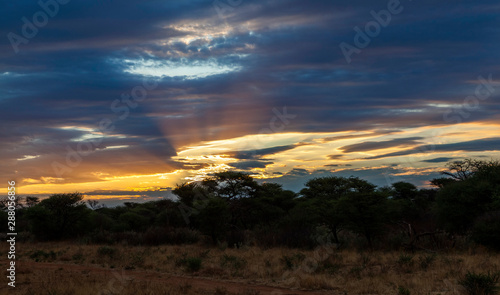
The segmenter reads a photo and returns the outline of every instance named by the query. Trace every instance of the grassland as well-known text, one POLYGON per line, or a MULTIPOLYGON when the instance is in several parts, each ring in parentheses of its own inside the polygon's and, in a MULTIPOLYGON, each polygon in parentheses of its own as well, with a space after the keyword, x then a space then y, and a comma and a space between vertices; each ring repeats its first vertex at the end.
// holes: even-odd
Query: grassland
MULTIPOLYGON (((481 248, 467 251, 442 253, 373 252, 361 252, 322 247, 310 251, 284 248, 263 249, 255 247, 244 247, 237 249, 222 247, 208 247, 199 245, 146 247, 119 245, 108 246, 79 244, 60 242, 56 243, 19 243, 17 251, 17 281, 16 294, 226 294, 342 294, 462 294, 464 290, 458 282, 469 271, 481 273, 500 271, 500 255, 481 248)), ((7 250, 6 245, 2 245, 2 252, 7 250)), ((2 265, 7 265, 7 260, 2 260, 2 265)))

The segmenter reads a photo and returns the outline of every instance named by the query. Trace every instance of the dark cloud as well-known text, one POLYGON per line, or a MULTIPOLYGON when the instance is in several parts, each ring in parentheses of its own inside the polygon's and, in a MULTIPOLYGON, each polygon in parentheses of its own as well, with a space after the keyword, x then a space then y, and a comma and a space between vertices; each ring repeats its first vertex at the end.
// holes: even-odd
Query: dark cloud
POLYGON ((282 152, 296 148, 301 146, 308 145, 307 143, 299 143, 295 144, 282 146, 278 146, 270 148, 266 148, 262 149, 245 151, 236 152, 232 152, 226 153, 229 157, 239 159, 245 160, 252 159, 257 159, 266 156, 282 152))
POLYGON ((333 160, 341 159, 344 155, 338 154, 334 155, 330 155, 329 154, 328 159, 333 160))
POLYGON ((389 153, 367 158, 365 159, 377 159, 391 157, 408 155, 416 153, 435 152, 442 152, 465 151, 473 152, 480 151, 498 151, 500 148, 500 138, 488 138, 484 139, 481 139, 463 142, 452 143, 448 144, 426 145, 422 145, 406 150, 397 152, 389 153))
POLYGON ((366 151, 395 147, 404 146, 413 146, 417 144, 423 137, 411 137, 409 138, 400 138, 386 141, 382 141, 374 142, 376 141, 369 142, 365 142, 357 144, 349 145, 338 148, 345 153, 359 152, 366 151))
POLYGON ((401 181, 411 182, 419 186, 428 186, 430 179, 436 178, 441 176, 440 172, 429 172, 421 173, 416 169, 414 169, 415 174, 410 175, 406 175, 404 170, 399 169, 396 167, 386 167, 382 168, 347 169, 339 171, 322 170, 314 171, 314 173, 308 173, 302 170, 297 170, 286 173, 275 178, 269 180, 283 185, 284 189, 289 189, 298 192, 303 188, 305 183, 312 178, 333 176, 346 177, 352 176, 367 180, 379 187, 389 186, 393 183, 401 181))
POLYGON ((253 160, 249 161, 242 161, 234 163, 228 164, 232 167, 242 170, 248 170, 254 168, 264 168, 268 165, 272 164, 274 162, 266 161, 262 161, 253 160))
POLYGON ((421 162, 430 163, 440 163, 449 162, 453 160, 457 160, 455 158, 445 157, 440 157, 432 159, 424 160, 421 162))
MULTIPOLYGON (((352 1, 246 1, 220 17, 210 1, 193 0, 187 1, 93 1, 73 0, 59 7, 59 12, 15 53, 7 37, 10 32, 22 35, 23 17, 30 19, 40 8, 37 2, 22 0, 1 2, 0 53, 0 179, 3 183, 13 175, 26 178, 56 177, 51 165, 55 161, 64 161, 69 147, 74 149, 82 137, 89 136, 90 131, 60 128, 73 126, 97 129, 101 119, 113 120, 114 128, 82 163, 65 176, 63 182, 99 180, 90 173, 97 169, 119 174, 165 172, 185 166, 172 160, 180 148, 190 144, 258 133, 272 124, 273 109, 287 106, 289 113, 297 115, 282 132, 374 131, 383 134, 394 133, 407 128, 451 124, 442 117, 449 109, 435 105, 461 105, 467 96, 474 94, 478 75, 499 77, 498 59, 500 41, 498 31, 500 7, 496 1, 400 1, 405 8, 358 54, 353 54, 351 63, 347 64, 339 47, 340 42, 353 43, 355 26, 363 27, 372 17, 370 12, 386 8, 387 1, 356 0, 352 1), (186 79, 183 75, 159 78, 157 87, 148 91, 147 96, 122 119, 123 112, 112 111, 111 104, 144 83, 142 75, 125 71, 133 60, 193 64, 214 61, 220 66, 238 66, 240 70, 225 74, 212 75, 201 79, 186 79), (30 160, 18 160, 26 156, 38 157, 30 160), (113 151, 110 146, 127 146, 113 151)), ((478 108, 460 117, 461 121, 500 123, 497 90, 489 99, 480 101, 478 108)), ((342 147, 345 153, 395 146, 407 146, 419 143, 417 137, 383 142, 369 142, 342 147)), ((263 165, 259 158, 298 147, 294 144, 230 154, 237 159, 250 160, 247 164, 263 165)), ((440 151, 462 150, 467 151, 496 150, 497 140, 437 145, 440 151)), ((415 147, 405 151, 376 157, 372 159, 419 152, 415 147)), ((344 135, 323 140, 328 141, 359 137, 364 135, 344 135)))

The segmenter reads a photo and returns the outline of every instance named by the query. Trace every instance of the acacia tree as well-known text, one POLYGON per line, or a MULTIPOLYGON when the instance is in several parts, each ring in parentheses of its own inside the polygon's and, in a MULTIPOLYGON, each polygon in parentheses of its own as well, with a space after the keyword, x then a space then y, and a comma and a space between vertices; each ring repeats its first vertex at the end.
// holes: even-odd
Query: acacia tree
POLYGON ((27 215, 34 233, 40 238, 45 239, 55 239, 77 235, 88 223, 87 217, 89 216, 90 211, 83 201, 83 195, 80 193, 69 193, 67 194, 56 194, 27 209, 27 215))
POLYGON ((228 171, 216 173, 212 176, 205 178, 200 184, 215 195, 226 199, 230 201, 236 199, 249 197, 254 196, 257 189, 259 185, 250 175, 245 173, 240 172, 228 171))
POLYGON ((354 177, 341 177, 331 176, 329 177, 324 177, 311 179, 305 184, 305 188, 301 190, 300 194, 304 197, 305 201, 300 205, 302 209, 310 213, 309 215, 317 217, 316 222, 327 225, 332 232, 335 243, 339 243, 338 233, 339 233, 346 217, 340 212, 339 203, 340 199, 352 193, 368 193, 373 192, 376 186, 364 180, 354 177))
POLYGON ((474 167, 460 170, 460 176, 455 176, 456 181, 442 187, 437 196, 436 203, 436 207, 439 219, 444 228, 451 232, 466 233, 472 226, 476 218, 488 212, 500 209, 500 164, 497 160, 488 162, 472 160, 465 160, 466 164, 457 164, 457 162, 453 162, 450 169, 457 171, 457 167, 474 167))
POLYGON ((252 218, 248 218, 249 211, 247 211, 249 203, 245 200, 255 197, 260 186, 251 176, 245 173, 229 171, 214 174, 197 183, 185 183, 177 186, 173 191, 179 198, 181 211, 186 219, 192 227, 195 227, 212 236, 214 240, 221 238, 221 231, 229 230, 234 231, 241 231, 242 228, 247 229, 250 227, 247 223, 252 218), (226 218, 226 209, 229 214, 229 219, 226 218), (223 210, 219 213, 215 213, 218 209, 223 210), (216 224, 215 227, 211 223, 216 224))
POLYGON ((230 219, 231 217, 227 202, 219 197, 211 197, 206 203, 206 204, 197 217, 199 221, 199 228, 201 232, 211 237, 214 243, 223 239, 230 226, 230 219))
POLYGON ((31 196, 27 196, 25 200, 26 206, 28 207, 32 207, 39 203, 40 202, 38 197, 31 196))
POLYGON ((343 221, 346 228, 365 237, 370 248, 373 248, 373 241, 375 237, 383 232, 384 225, 387 221, 387 197, 382 193, 373 191, 371 192, 355 192, 349 193, 341 198, 338 203, 338 211, 343 221))
POLYGON ((457 181, 462 181, 467 179, 474 175, 478 170, 487 165, 487 162, 473 159, 466 159, 461 161, 454 161, 447 164, 448 171, 443 171, 442 174, 446 175, 457 181))
POLYGON ((391 184, 392 188, 393 198, 397 200, 407 200, 412 201, 416 198, 418 194, 418 190, 416 186, 408 182, 405 182, 402 181, 391 184))

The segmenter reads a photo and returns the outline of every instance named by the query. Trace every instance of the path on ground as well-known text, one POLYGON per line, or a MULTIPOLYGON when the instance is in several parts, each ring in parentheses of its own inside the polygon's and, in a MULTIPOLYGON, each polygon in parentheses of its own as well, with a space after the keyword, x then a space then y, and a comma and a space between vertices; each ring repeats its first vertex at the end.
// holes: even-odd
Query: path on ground
POLYGON ((95 266, 69 264, 65 263, 34 262, 32 261, 18 261, 17 264, 21 267, 33 270, 61 270, 73 272, 90 272, 94 274, 111 274, 116 273, 120 276, 128 280, 137 281, 150 281, 163 282, 174 286, 189 284, 195 288, 214 290, 218 287, 225 288, 227 291, 236 293, 250 289, 259 291, 258 295, 308 295, 333 294, 323 291, 309 291, 297 290, 261 285, 256 285, 241 282, 216 280, 208 278, 204 278, 188 276, 182 276, 152 271, 138 270, 123 270, 111 269, 95 266))

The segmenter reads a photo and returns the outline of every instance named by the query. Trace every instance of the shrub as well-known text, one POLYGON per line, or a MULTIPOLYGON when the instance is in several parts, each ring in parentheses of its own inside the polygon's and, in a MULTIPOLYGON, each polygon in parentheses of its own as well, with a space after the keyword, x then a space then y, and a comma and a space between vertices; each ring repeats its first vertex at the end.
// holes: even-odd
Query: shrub
POLYGON ((115 242, 111 233, 105 230, 99 230, 93 232, 88 236, 89 240, 90 243, 97 244, 112 244, 115 242))
POLYGON ((467 294, 472 295, 486 295, 497 294, 497 289, 496 284, 500 277, 500 273, 491 273, 489 272, 485 274, 478 273, 472 272, 468 272, 463 279, 459 280, 459 284, 465 288, 467 294))
POLYGON ((472 239, 477 243, 488 247, 496 250, 500 250, 500 235, 498 234, 500 231, 500 211, 487 213, 477 220, 474 226, 472 233, 472 239))
POLYGON ((284 256, 280 259, 283 264, 284 264, 285 268, 285 269, 290 270, 295 268, 299 266, 302 261, 306 258, 304 254, 302 253, 296 253, 296 254, 288 256, 286 255, 282 255, 284 256))
POLYGON ((220 263, 221 267, 229 267, 236 271, 240 270, 244 267, 245 267, 247 263, 245 259, 236 257, 236 256, 224 254, 221 258, 221 259, 220 263))
POLYGON ((325 272, 332 275, 338 272, 343 266, 343 256, 337 253, 334 253, 325 259, 321 261, 319 261, 319 265, 318 271, 323 272, 325 272))
POLYGON ((413 259, 414 257, 413 255, 402 253, 399 257, 397 261, 397 263, 403 272, 410 273, 412 269, 412 267, 414 263, 413 259))
POLYGON ((420 263, 420 267, 425 270, 430 266, 432 265, 436 258, 436 254, 430 254, 432 255, 420 256, 419 259, 420 263))
POLYGON ((125 232, 120 232, 111 234, 112 238, 111 239, 115 241, 125 243, 125 244, 134 246, 141 245, 144 243, 144 234, 142 233, 132 231, 129 231, 125 232))
POLYGON ((84 254, 81 252, 79 252, 72 255, 72 260, 77 261, 77 262, 80 261, 84 260, 84 254))
POLYGON ((117 251, 116 248, 106 246, 102 246, 97 249, 97 254, 100 256, 107 256, 111 258, 115 255, 117 251))
POLYGON ((143 243, 146 245, 175 244, 175 245, 186 244, 192 244, 198 242, 199 238, 199 232, 186 228, 178 228, 158 227, 153 228, 149 228, 143 236, 143 243))
POLYGON ((202 259, 203 258, 197 257, 189 257, 188 258, 187 253, 183 253, 181 258, 179 258, 175 260, 175 264, 177 267, 184 266, 186 267, 188 271, 193 272, 197 271, 201 269, 202 259))
POLYGON ((413 264, 413 255, 408 255, 410 254, 401 253, 399 257, 397 263, 401 266, 412 266, 413 264))
POLYGON ((187 269, 191 272, 195 272, 201 269, 202 259, 197 257, 190 257, 186 259, 187 269))
POLYGON ((47 260, 55 260, 57 256, 57 255, 54 251, 46 252, 42 250, 37 250, 30 255, 30 258, 36 261, 37 262, 47 260))
POLYGON ((225 295, 229 294, 226 288, 224 287, 216 287, 214 294, 215 295, 225 295))
POLYGON ((399 286, 398 289, 398 295, 410 295, 410 291, 409 289, 402 286, 399 286))

